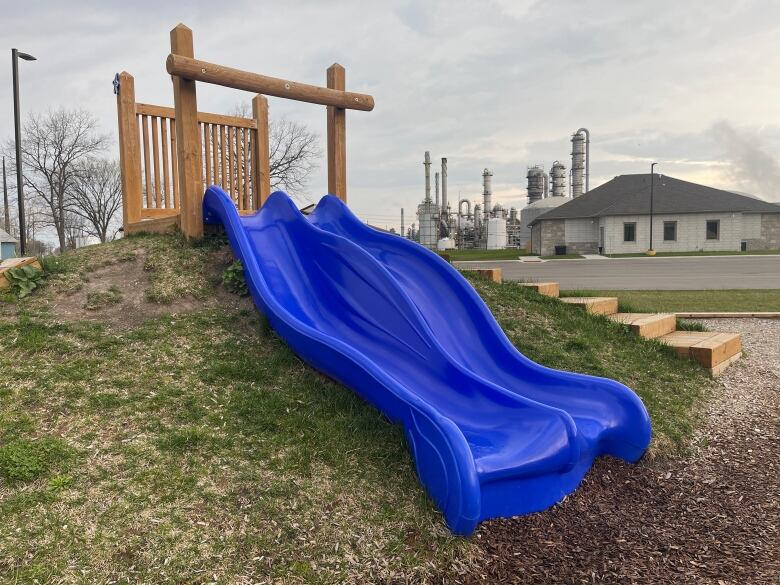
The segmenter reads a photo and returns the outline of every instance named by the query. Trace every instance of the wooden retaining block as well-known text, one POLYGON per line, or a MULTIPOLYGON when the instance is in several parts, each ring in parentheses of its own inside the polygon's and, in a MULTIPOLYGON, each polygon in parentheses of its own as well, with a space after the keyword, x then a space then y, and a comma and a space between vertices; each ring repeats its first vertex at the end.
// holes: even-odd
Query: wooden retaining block
POLYGON ((125 229, 125 235, 140 233, 168 233, 174 225, 180 227, 180 220, 181 216, 179 214, 151 219, 144 219, 137 222, 128 223, 125 229))
POLYGON ((565 303, 583 308, 588 312, 592 314, 603 315, 611 315, 618 312, 618 299, 615 297, 566 297, 559 299, 565 303))
POLYGON ((644 338, 649 339, 656 338, 676 330, 676 318, 674 314, 632 313, 616 313, 609 316, 612 320, 628 325, 632 332, 644 338))
POLYGON ((22 267, 20 266, 30 265, 39 270, 43 269, 37 257, 23 257, 21 258, 10 258, 0 262, 0 290, 10 287, 10 283, 5 276, 5 272, 12 268, 22 267))
POLYGON ((519 283, 523 286, 533 289, 538 293, 547 296, 557 298, 560 296, 560 287, 558 282, 541 282, 539 283, 519 283))
POLYGON ((704 332, 688 331, 676 331, 659 337, 657 340, 673 347, 679 357, 690 357, 709 370, 712 375, 717 375, 728 365, 737 359, 742 352, 741 335, 734 333, 704 332))
POLYGON ((503 282, 502 273, 502 268, 489 268, 487 269, 479 269, 473 270, 481 276, 491 281, 499 284, 503 282))

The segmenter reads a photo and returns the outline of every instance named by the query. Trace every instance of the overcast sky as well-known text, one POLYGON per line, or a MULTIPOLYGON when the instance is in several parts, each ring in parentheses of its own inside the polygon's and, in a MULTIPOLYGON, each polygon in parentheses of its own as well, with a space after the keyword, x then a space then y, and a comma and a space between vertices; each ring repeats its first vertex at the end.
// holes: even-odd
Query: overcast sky
MULTIPOLYGON (((480 196, 482 168, 494 170, 494 202, 523 207, 527 165, 561 160, 570 166, 570 134, 583 125, 591 131, 591 188, 621 173, 648 172, 649 162, 659 161, 659 172, 713 186, 755 193, 769 200, 780 201, 778 154, 780 149, 780 2, 770 0, 640 1, 497 0, 493 1, 303 1, 191 2, 139 1, 2 2, 2 46, 32 53, 39 61, 20 64, 24 113, 61 107, 89 109, 116 141, 115 99, 110 81, 122 69, 135 75, 137 101, 172 106, 172 86, 165 69, 170 29, 181 21, 194 30, 196 57, 260 73, 323 85, 327 66, 337 61, 346 67, 347 89, 374 95, 375 111, 347 113, 349 203, 363 218, 380 225, 399 225, 401 206, 409 217, 423 196, 423 152, 429 149, 434 160, 448 156, 450 198, 480 196)), ((325 108, 270 98, 271 116, 293 118, 309 125, 325 141, 325 108)), ((225 113, 252 95, 199 83, 199 110, 225 113)), ((13 136, 10 62, 0 71, 0 136, 13 136)), ((315 201, 327 187, 324 159, 309 184, 307 197, 315 201)))

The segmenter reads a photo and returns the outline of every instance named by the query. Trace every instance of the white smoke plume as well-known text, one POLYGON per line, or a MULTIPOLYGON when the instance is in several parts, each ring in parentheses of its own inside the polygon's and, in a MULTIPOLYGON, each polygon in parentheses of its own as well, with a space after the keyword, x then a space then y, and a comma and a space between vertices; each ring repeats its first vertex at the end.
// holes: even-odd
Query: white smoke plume
POLYGON ((711 126, 710 133, 713 138, 723 149, 723 156, 728 164, 726 171, 730 178, 742 188, 768 201, 780 201, 780 164, 762 143, 757 133, 735 128, 732 124, 726 121, 720 121, 711 126))

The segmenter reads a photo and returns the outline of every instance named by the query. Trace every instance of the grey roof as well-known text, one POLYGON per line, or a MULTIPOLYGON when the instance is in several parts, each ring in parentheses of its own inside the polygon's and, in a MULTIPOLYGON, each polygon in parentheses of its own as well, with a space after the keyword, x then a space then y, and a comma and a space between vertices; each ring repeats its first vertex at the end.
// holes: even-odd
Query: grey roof
MULTIPOLYGON (((663 175, 654 174, 654 213, 660 214, 722 212, 780 213, 780 205, 766 202, 753 197, 713 188, 663 175)), ((549 219, 586 218, 616 215, 633 215, 650 214, 650 173, 643 174, 621 175, 580 196, 537 217, 530 225, 549 219)))
POLYGON ((0 229, 0 242, 8 242, 17 243, 18 241, 1 228, 0 229))

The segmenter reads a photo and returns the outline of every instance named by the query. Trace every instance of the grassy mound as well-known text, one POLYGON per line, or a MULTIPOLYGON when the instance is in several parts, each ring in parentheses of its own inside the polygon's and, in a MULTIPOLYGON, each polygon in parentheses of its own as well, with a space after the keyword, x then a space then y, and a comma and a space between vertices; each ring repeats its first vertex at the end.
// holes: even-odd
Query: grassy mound
MULTIPOLYGON (((83 249, 46 262, 50 274, 42 288, 29 298, 0 305, 0 487, 0 580, 34 581, 235 582, 273 580, 334 583, 421 580, 444 573, 459 574, 475 562, 476 542, 452 537, 417 482, 402 432, 351 392, 308 368, 271 332, 266 331, 252 306, 223 290, 220 275, 233 259, 220 239, 193 248, 174 236, 143 236, 83 249)), ((656 435, 655 452, 669 455, 679 448, 691 428, 693 407, 709 385, 695 365, 676 360, 667 348, 640 340, 608 320, 590 316, 512 284, 502 285, 473 281, 513 341, 526 355, 547 365, 614 377, 637 389, 650 409, 656 435)))

